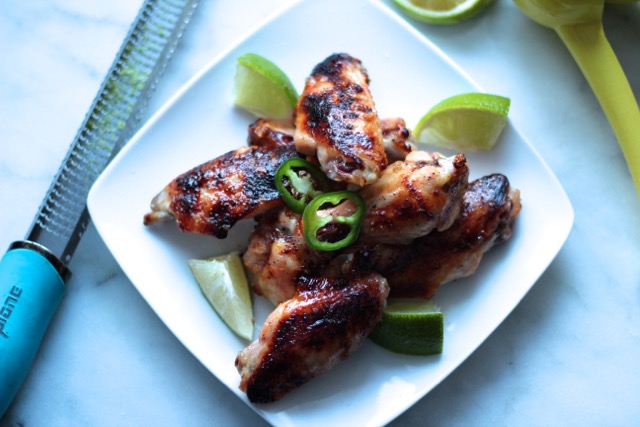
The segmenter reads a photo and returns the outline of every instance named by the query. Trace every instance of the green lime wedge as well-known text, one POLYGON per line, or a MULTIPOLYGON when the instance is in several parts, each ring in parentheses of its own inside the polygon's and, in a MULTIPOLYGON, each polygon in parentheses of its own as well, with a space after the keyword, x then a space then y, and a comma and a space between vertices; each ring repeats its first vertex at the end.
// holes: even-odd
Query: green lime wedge
POLYGON ((238 106, 247 110, 257 116, 285 122, 291 122, 298 97, 297 91, 288 77, 279 67, 269 60, 254 53, 248 53, 238 57, 234 85, 234 103, 238 106))
POLYGON ((236 252, 223 256, 202 260, 194 259, 187 261, 205 297, 218 314, 234 333, 247 340, 253 339, 254 323, 249 287, 240 257, 236 252))
POLYGON ((501 96, 483 93, 467 93, 454 96, 446 99, 437 104, 420 119, 413 131, 416 142, 461 151, 490 150, 496 143, 506 123, 510 105, 510 99, 501 96))
POLYGON ((431 24, 455 24, 471 18, 485 9, 485 8, 495 0, 392 0, 396 5, 409 16, 417 20, 431 24))
POLYGON ((384 348, 397 353, 413 355, 432 355, 442 353, 444 335, 443 314, 433 301, 400 301, 396 302, 389 302, 383 314, 382 319, 368 337, 374 342, 384 348))

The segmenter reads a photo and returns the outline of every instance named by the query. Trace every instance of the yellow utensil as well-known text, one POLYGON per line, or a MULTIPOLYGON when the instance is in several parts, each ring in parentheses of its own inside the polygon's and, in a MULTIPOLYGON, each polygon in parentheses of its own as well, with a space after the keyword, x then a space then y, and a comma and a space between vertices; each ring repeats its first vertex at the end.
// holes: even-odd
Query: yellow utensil
POLYGON ((570 51, 594 92, 617 138, 635 184, 638 195, 640 198, 640 110, 626 77, 604 33, 602 22, 604 0, 513 0, 534 21, 555 30, 570 51))

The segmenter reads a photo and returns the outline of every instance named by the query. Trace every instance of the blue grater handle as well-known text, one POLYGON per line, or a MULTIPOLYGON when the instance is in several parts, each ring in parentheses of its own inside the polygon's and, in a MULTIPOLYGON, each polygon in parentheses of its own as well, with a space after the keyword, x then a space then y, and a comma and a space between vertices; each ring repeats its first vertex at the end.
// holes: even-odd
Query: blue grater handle
POLYGON ((18 391, 30 368, 49 324, 66 291, 66 287, 60 269, 60 264, 56 267, 51 261, 51 254, 41 251, 46 249, 30 242, 23 242, 29 245, 13 245, 0 262, 0 418, 4 414, 18 391))

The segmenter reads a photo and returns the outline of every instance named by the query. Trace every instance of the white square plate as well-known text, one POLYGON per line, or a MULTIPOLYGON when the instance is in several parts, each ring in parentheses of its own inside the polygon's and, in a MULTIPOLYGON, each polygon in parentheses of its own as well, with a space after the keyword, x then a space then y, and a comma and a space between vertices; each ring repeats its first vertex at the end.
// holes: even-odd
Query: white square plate
MULTIPOLYGON (((523 207, 512 238, 487 254, 475 276, 444 286, 435 297, 445 315, 445 345, 441 356, 413 357, 390 353, 369 342, 348 360, 273 404, 252 406, 238 389, 239 377, 234 366, 235 355, 247 345, 229 331, 204 299, 186 263, 189 258, 201 258, 243 249, 254 221, 248 220, 236 226, 225 241, 179 232, 172 222, 147 228, 141 223, 152 197, 177 175, 201 163, 245 144, 247 128, 253 118, 232 106, 232 88, 237 56, 253 51, 273 60, 287 72, 300 91, 313 66, 333 52, 346 52, 362 60, 372 80, 371 89, 381 116, 403 116, 411 127, 433 104, 453 94, 481 90, 435 46, 383 5, 374 1, 347 2, 331 0, 299 2, 266 24, 194 77, 162 110, 151 119, 102 174, 89 195, 88 206, 97 230, 129 278, 153 309, 179 339, 218 379, 273 425, 337 426, 346 424, 375 426, 386 424, 426 394, 468 357, 516 306, 554 258, 567 237, 573 222, 573 211, 565 193, 543 160, 509 122, 494 151, 469 155, 471 179, 493 172, 503 172, 522 193, 523 207)), ((257 327, 272 308, 263 298, 254 298, 257 327)))

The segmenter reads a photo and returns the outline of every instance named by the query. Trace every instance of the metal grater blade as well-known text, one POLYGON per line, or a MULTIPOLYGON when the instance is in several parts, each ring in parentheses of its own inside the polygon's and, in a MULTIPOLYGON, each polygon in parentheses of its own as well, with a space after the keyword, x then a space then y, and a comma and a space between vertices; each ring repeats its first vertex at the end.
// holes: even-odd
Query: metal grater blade
POLYGON ((27 240, 43 245, 64 262, 68 263, 90 220, 86 206, 87 195, 92 185, 113 157, 135 132, 139 127, 143 112, 197 4, 197 0, 146 0, 136 18, 90 109, 44 199, 27 235, 27 240))

